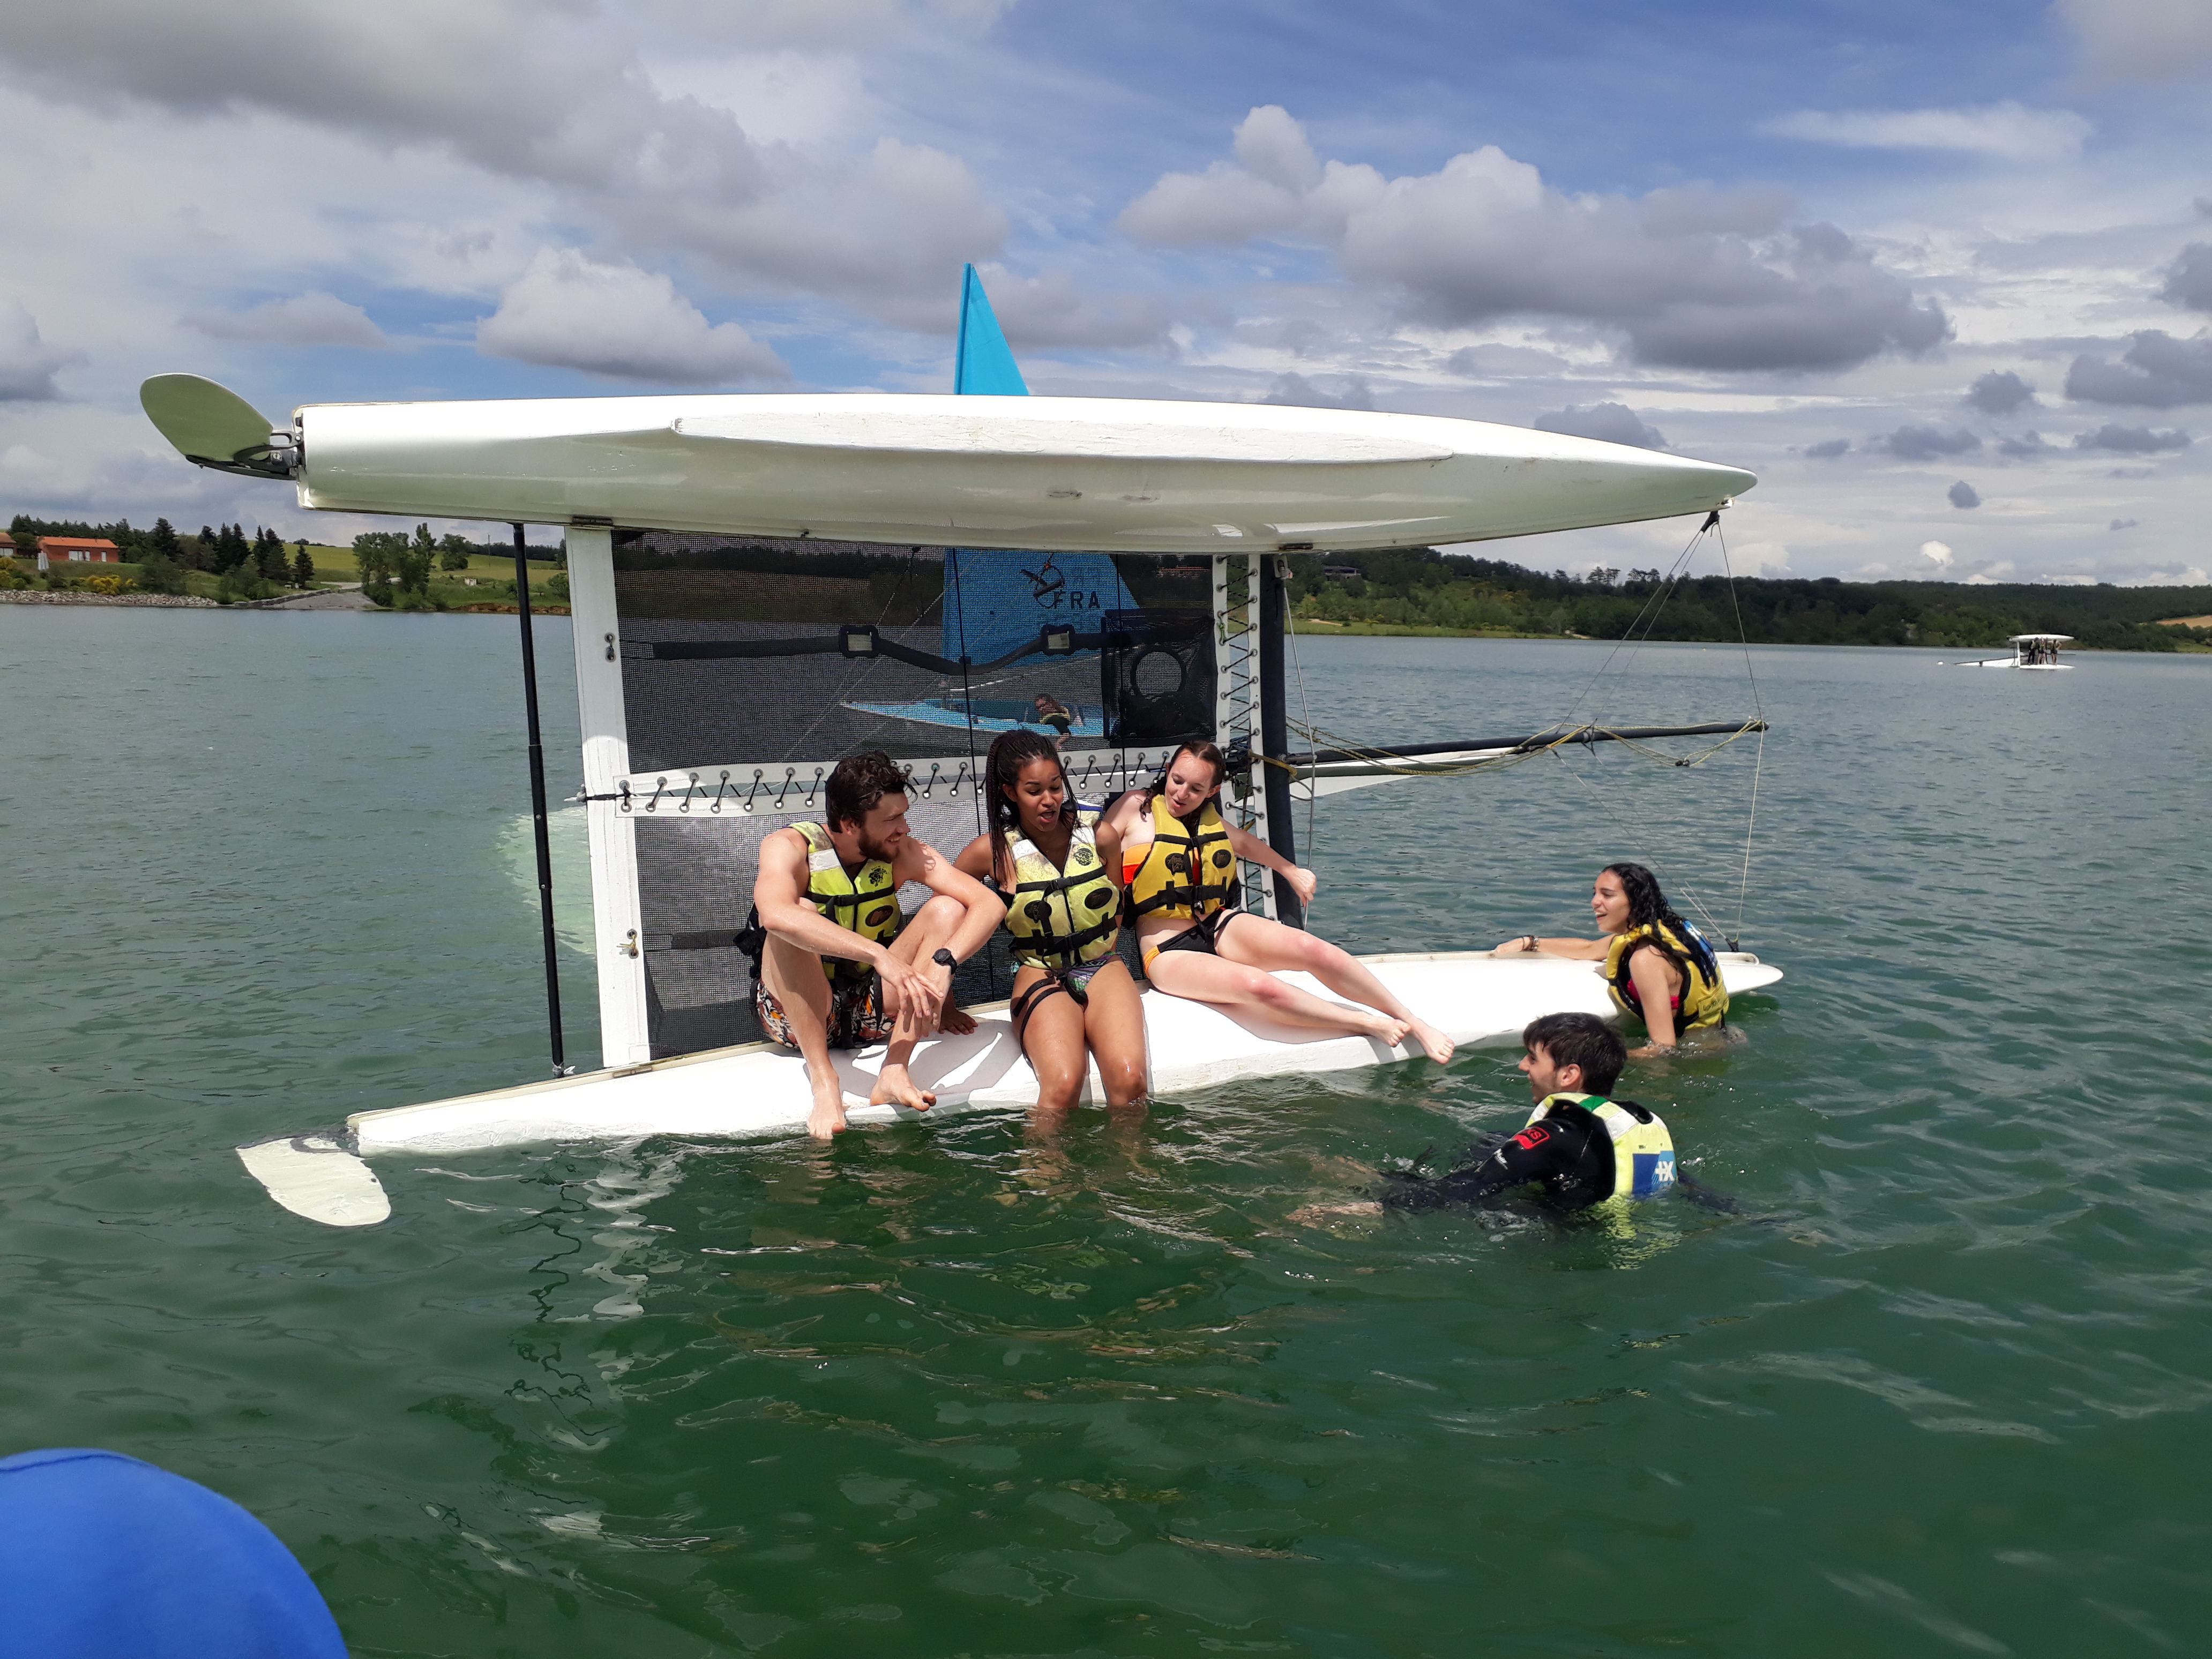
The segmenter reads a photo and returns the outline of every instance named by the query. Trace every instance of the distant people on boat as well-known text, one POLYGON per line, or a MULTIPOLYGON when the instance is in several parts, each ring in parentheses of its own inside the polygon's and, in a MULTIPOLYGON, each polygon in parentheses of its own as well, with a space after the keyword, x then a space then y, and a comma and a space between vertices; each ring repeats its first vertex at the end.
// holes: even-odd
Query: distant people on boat
POLYGON ((1036 722, 1052 728, 1055 734, 1055 748, 1062 749, 1066 747, 1077 717, 1073 710, 1048 694, 1038 693, 1034 700, 1036 722))
POLYGON ((1076 801, 1054 742, 1036 732, 1013 730, 994 740, 985 769, 989 830, 966 847, 957 860, 958 869, 993 886, 1006 901, 1006 921, 1018 968, 1012 988, 1011 1020, 1039 1082, 1039 1109, 1061 1114, 1077 1104, 1094 1054, 1109 1109, 1140 1105, 1148 1085, 1146 1025, 1139 989, 1120 955, 1120 836, 1102 822, 1102 810, 1076 801))
POLYGON ((1120 838, 1123 878, 1147 976, 1160 991, 1231 1010, 1246 1010, 1290 1025, 1376 1037, 1395 1048, 1411 1039, 1439 1064, 1451 1059, 1455 1044, 1436 1028, 1419 1020, 1360 963, 1325 939, 1238 908, 1237 861, 1250 860, 1285 876, 1302 900, 1310 904, 1317 878, 1252 836, 1224 822, 1215 803, 1226 766, 1220 750, 1209 742, 1191 741, 1176 750, 1153 788, 1127 793, 1109 810, 1105 826, 1120 838), (1282 971, 1304 971, 1360 1007, 1350 1007, 1312 995, 1274 976, 1282 971))
POLYGON ((824 1139, 846 1127, 842 1089, 829 1052, 889 1042, 870 1103, 927 1109, 935 1097, 914 1085, 907 1065, 916 1042, 936 1030, 960 1035, 975 1030, 974 1021, 949 1000, 952 970, 985 943, 1004 916, 1004 905, 980 883, 908 831, 907 776, 884 752, 871 751, 841 761, 823 787, 824 822, 800 822, 769 835, 762 843, 746 945, 757 952, 755 1009, 769 1040, 800 1051, 813 1095, 807 1132, 824 1139), (902 919, 897 890, 909 881, 926 884, 934 893, 911 918, 902 919))
MULTIPOLYGON (((1375 1199, 1306 1206, 1290 1218, 1307 1222, 1326 1217, 1491 1206, 1515 1197, 1534 1184, 1540 1189, 1542 1205, 1557 1212, 1571 1212, 1612 1201, 1662 1196, 1680 1180, 1670 1133, 1657 1115, 1635 1103, 1609 1097, 1627 1056, 1623 1042, 1606 1021, 1593 1014, 1573 1012, 1544 1016, 1524 1027, 1520 1068, 1528 1078, 1535 1105, 1522 1128, 1479 1140, 1461 1166, 1436 1176, 1413 1170, 1385 1172, 1375 1199)), ((1713 1207, 1732 1207, 1728 1200, 1701 1188, 1691 1194, 1713 1207)))
POLYGON ((1640 864, 1623 862, 1605 866, 1594 883, 1591 907, 1602 938, 1596 940, 1526 935, 1496 946, 1492 955, 1504 957, 1536 954, 1571 959, 1600 961, 1616 1007, 1644 1021, 1648 1043, 1630 1052, 1633 1057, 1648 1057, 1675 1048, 1686 1031, 1723 1026, 1730 1001, 1712 947, 1670 908, 1652 872, 1640 864))

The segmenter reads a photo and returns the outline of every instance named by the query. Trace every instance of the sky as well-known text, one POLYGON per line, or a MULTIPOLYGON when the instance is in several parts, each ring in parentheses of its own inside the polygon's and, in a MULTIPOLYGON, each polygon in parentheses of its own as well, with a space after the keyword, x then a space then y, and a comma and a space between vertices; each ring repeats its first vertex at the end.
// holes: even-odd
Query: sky
MULTIPOLYGON (((2144 584, 2212 581, 2212 0, 1737 3, 1072 0, 307 0, 277 11, 196 0, 26 7, 1 34, 0 510, 50 517, 271 524, 288 535, 343 540, 374 521, 298 509, 289 487, 194 470, 169 450, 137 408, 139 381, 173 370, 216 378, 277 418, 308 402, 716 392, 949 391, 961 265, 976 263, 1034 392, 1326 404, 1539 426, 1728 462, 1761 477, 1728 515, 1729 557, 1740 574, 2144 584)), ((1477 550, 1545 568, 1665 565, 1688 537, 1672 522, 1495 544, 1477 550)))

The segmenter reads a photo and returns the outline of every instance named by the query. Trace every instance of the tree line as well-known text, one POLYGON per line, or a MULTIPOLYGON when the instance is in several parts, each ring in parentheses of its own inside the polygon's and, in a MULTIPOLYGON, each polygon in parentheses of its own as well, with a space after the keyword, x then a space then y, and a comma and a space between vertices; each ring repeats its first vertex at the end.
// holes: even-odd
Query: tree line
POLYGON ((2190 641, 2212 645, 2212 630, 2158 625, 2158 618, 2212 611, 2212 588, 1838 580, 1707 576, 1668 580, 1661 570, 1597 568, 1583 576, 1536 571, 1502 561, 1419 549, 1389 553, 1291 556, 1293 615, 1300 621, 1619 639, 1811 644, 1911 645, 1972 648, 2002 646, 2013 635, 2033 632, 2069 634, 2084 647, 2170 652, 2190 641))
POLYGON ((187 591, 186 571, 204 571, 219 578, 218 597, 230 599, 268 597, 282 588, 309 588, 315 582, 315 568, 304 538, 290 547, 276 530, 258 526, 249 538, 241 524, 202 527, 197 535, 180 534, 165 516, 143 531, 122 520, 109 523, 45 520, 18 514, 12 521, 9 534, 17 559, 35 560, 38 538, 51 536, 114 542, 124 562, 137 568, 132 585, 145 592, 173 594, 187 591))

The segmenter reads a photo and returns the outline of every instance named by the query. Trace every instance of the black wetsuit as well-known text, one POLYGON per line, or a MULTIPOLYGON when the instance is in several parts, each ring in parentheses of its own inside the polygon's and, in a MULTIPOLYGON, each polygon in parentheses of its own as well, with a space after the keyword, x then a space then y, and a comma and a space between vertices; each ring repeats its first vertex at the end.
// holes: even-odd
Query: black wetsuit
MULTIPOLYGON (((1612 1137, 1595 1115, 1582 1105, 1560 1100, 1543 1120, 1511 1135, 1498 1137, 1471 1148, 1472 1161, 1448 1173, 1431 1176, 1409 1172, 1385 1172, 1379 1200, 1388 1208, 1417 1211, 1479 1204, 1531 1183, 1540 1183, 1550 1206, 1563 1211, 1579 1210, 1612 1197, 1615 1184, 1615 1164, 1612 1137)), ((1614 1102, 1643 1122, 1652 1118, 1648 1109, 1632 1102, 1614 1102)))

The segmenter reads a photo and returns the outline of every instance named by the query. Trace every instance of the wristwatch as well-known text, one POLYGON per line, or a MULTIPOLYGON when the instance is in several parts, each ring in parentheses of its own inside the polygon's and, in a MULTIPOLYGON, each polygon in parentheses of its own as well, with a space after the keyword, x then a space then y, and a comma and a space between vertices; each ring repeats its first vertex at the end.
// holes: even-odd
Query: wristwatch
POLYGON ((933 952, 932 959, 934 963, 949 969, 953 969, 957 966, 957 960, 947 948, 940 947, 933 952))

